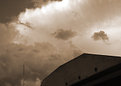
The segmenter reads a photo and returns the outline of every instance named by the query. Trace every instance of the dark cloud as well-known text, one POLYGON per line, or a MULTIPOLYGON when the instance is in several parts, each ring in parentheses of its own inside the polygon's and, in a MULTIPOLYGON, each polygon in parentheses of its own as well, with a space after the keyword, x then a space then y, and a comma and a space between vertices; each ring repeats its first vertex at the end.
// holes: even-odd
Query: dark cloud
POLYGON ((109 38, 107 34, 103 31, 98 31, 100 32, 95 32, 92 37, 94 40, 105 40, 103 41, 108 40, 109 40, 109 38))
MULTIPOLYGON (((51 0, 49 0, 0 0, 0 21, 1 23, 5 23, 17 18, 17 17, 23 10, 24 12, 26 8, 35 8, 37 6, 41 7, 41 5, 46 3, 47 2, 51 0)), ((53 1, 58 1, 56 0, 52 0, 53 1)))
POLYGON ((23 11, 27 8, 33 8, 34 6, 34 2, 33 4, 32 0, 0 0, 0 22, 7 22, 11 20, 12 18, 16 17, 19 13, 23 11))
POLYGON ((60 29, 58 30, 54 33, 55 37, 55 38, 65 40, 67 40, 74 37, 76 34, 76 32, 74 32, 71 30, 66 30, 60 29))
POLYGON ((41 6, 46 4, 50 1, 63 1, 61 0, 33 0, 35 8, 36 7, 41 7, 41 6))

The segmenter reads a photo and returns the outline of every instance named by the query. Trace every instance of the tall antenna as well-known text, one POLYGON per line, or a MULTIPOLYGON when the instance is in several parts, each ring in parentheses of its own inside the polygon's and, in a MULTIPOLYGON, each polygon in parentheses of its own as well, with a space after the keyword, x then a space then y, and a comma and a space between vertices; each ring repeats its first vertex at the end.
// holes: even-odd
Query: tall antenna
POLYGON ((23 64, 23 85, 22 86, 26 85, 25 84, 24 79, 25 81, 25 75, 24 77, 25 73, 25 64, 23 64))

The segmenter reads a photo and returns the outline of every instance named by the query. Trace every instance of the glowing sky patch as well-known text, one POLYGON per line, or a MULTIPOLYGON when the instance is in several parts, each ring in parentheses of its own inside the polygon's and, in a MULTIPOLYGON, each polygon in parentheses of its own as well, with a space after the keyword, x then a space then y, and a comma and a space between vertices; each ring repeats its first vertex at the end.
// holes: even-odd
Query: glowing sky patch
POLYGON ((27 26, 19 24, 18 25, 17 23, 16 28, 19 32, 21 35, 27 35, 29 33, 30 29, 30 28, 27 27, 27 26))
MULTIPOLYGON (((22 23, 26 24, 30 24, 32 26, 32 30, 24 26, 18 25, 17 28, 23 36, 23 38, 21 37, 20 39, 27 39, 25 40, 29 42, 27 43, 33 44, 37 42, 47 42, 51 43, 56 45, 54 46, 58 46, 60 40, 56 39, 52 34, 56 32, 57 30, 61 29, 69 31, 70 30, 75 31, 77 34, 73 37, 65 41, 71 41, 75 46, 80 47, 81 50, 85 49, 84 52, 85 52, 91 49, 90 46, 81 48, 85 43, 83 42, 91 41, 89 42, 93 44, 91 45, 96 45, 96 46, 99 51, 99 52, 103 49, 100 49, 100 45, 103 46, 103 45, 108 46, 107 44, 111 44, 117 39, 119 39, 121 31, 120 26, 120 17, 115 17, 117 16, 112 17, 108 18, 107 13, 109 16, 108 12, 105 12, 105 10, 109 11, 111 10, 101 8, 96 5, 99 9, 103 9, 105 13, 103 13, 103 15, 98 14, 99 12, 96 15, 96 10, 99 11, 97 8, 93 7, 93 4, 95 7, 95 3, 92 3, 92 5, 89 5, 88 1, 76 0, 65 0, 61 1, 57 1, 51 2, 46 5, 45 5, 40 8, 30 9, 26 9, 26 11, 21 13, 19 16, 18 20, 22 23), (93 40, 91 38, 95 31, 96 32, 100 32, 98 31, 103 31, 109 36, 109 40, 108 43, 103 43, 103 41, 98 41, 96 42, 93 40), (93 12, 92 14, 91 16, 91 12, 93 12), (84 6, 87 5, 87 7, 84 6), (90 14, 89 12, 90 10, 90 14), (107 15, 107 19, 106 17, 107 15)), ((99 5, 104 2, 97 2, 99 5)), ((22 41, 18 40, 21 44, 23 40, 22 41)), ((96 52, 96 50, 92 52, 96 52)), ((61 42, 63 43, 62 40, 61 42)), ((114 7, 113 9, 115 9, 114 7)), ((109 6, 110 8, 110 5, 109 6)))

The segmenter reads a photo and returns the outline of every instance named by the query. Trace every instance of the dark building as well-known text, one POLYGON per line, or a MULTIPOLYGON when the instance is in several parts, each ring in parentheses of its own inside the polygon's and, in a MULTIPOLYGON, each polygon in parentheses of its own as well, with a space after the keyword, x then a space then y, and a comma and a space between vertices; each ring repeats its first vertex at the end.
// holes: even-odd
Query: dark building
POLYGON ((99 55, 93 54, 83 54, 78 57, 64 64, 59 67, 47 77, 44 79, 41 85, 42 86, 121 86, 121 58, 116 56, 99 55))

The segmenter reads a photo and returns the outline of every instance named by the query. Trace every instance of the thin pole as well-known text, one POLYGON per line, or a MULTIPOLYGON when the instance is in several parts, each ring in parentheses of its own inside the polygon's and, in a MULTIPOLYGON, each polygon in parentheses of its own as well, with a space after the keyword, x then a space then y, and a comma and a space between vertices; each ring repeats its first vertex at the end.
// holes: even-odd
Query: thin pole
POLYGON ((24 79, 25 81, 25 75, 24 77, 25 73, 25 64, 23 64, 23 86, 25 85, 24 79))

